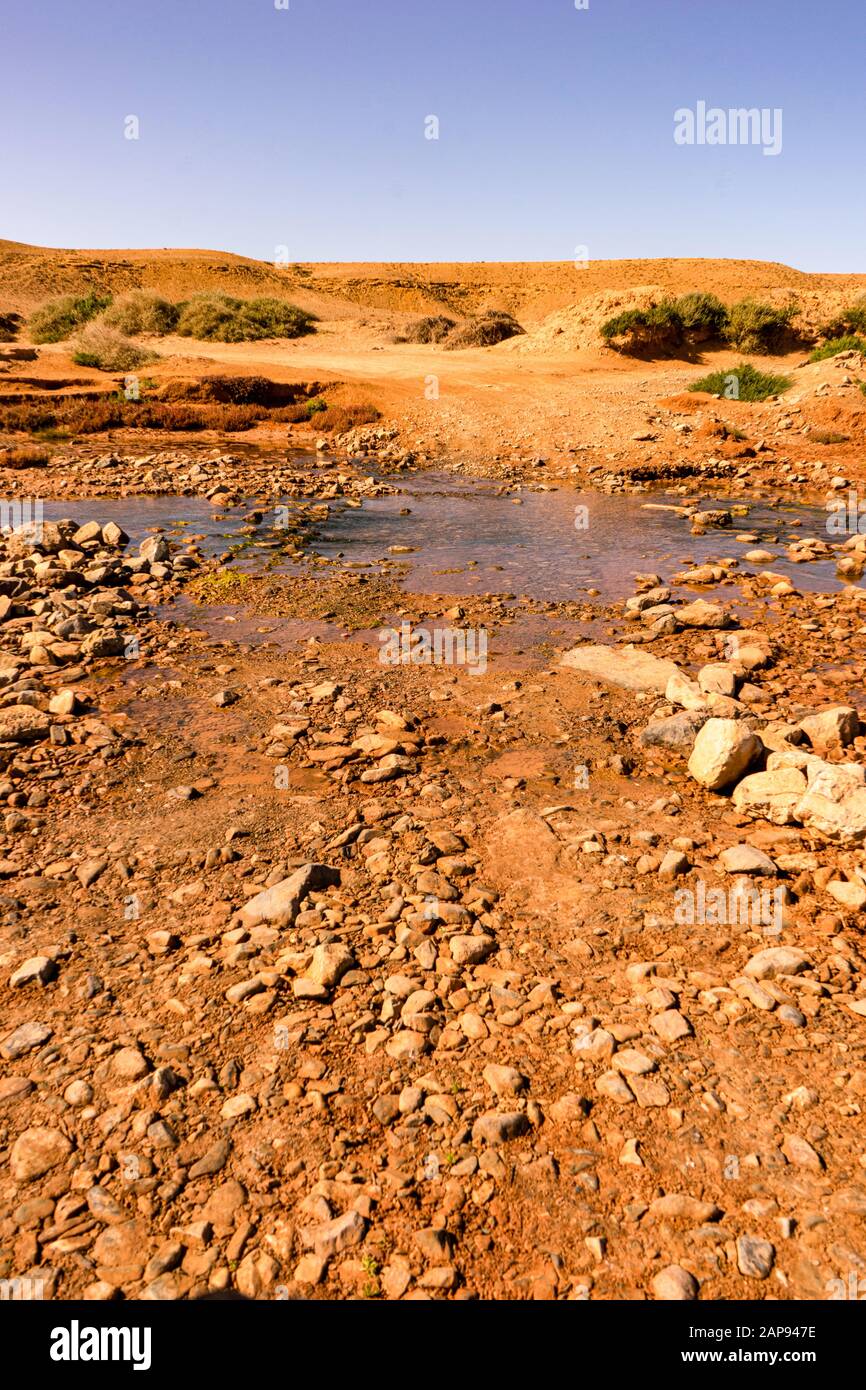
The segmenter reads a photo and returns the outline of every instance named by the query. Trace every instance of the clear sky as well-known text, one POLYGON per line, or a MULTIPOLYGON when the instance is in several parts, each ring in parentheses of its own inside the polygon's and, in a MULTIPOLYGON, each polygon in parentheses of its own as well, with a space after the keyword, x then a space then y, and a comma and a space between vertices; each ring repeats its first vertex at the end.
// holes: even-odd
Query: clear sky
POLYGON ((289 0, 287 10, 268 0, 3 0, 0 36, 0 236, 41 244, 72 247, 192 246, 225 249, 271 260, 284 245, 291 260, 561 260, 586 245, 590 259, 666 256, 746 257, 782 261, 806 270, 866 271, 866 1, 857 0, 591 0, 584 11, 571 0, 289 0), (708 106, 782 109, 782 150, 770 157, 757 145, 676 145, 674 111, 708 106), (425 139, 425 117, 439 118, 439 140, 425 139), (124 138, 125 117, 138 117, 139 139, 124 138))

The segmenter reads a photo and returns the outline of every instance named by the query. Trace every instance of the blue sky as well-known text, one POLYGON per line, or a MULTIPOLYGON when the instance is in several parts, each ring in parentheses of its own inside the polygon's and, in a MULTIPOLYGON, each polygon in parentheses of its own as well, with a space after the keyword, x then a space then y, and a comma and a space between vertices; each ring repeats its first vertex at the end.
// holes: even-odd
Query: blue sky
POLYGON ((286 11, 269 0, 40 1, 8 8, 0 32, 0 236, 47 245, 93 247, 199 246, 226 249, 271 260, 282 245, 293 260, 561 260, 585 244, 592 259, 652 256, 750 257, 782 261, 810 271, 866 270, 866 178, 864 174, 866 7, 862 0, 725 0, 590 0, 586 11, 570 0, 290 0, 286 11), (673 141, 674 111, 701 101, 716 107, 782 108, 783 148, 776 158, 751 145, 679 146, 673 141), (439 140, 425 140, 425 116, 439 117, 439 140), (126 116, 139 117, 139 140, 124 139, 126 116))

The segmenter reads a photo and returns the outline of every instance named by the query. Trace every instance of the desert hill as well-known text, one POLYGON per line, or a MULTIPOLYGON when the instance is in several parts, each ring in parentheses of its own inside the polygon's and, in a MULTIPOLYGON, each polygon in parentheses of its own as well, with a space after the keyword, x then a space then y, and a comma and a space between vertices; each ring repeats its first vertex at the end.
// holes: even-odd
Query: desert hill
POLYGON ((866 275, 812 274, 774 262, 693 258, 597 260, 583 266, 570 262, 317 263, 280 265, 220 251, 177 248, 130 250, 79 250, 46 248, 0 239, 0 310, 27 312, 44 299, 96 289, 117 294, 139 287, 150 287, 175 300, 203 290, 220 290, 237 296, 270 295, 287 297, 327 319, 351 317, 369 311, 400 315, 448 311, 463 316, 488 308, 503 308, 533 323, 588 296, 619 293, 640 286, 657 286, 673 295, 703 288, 728 301, 751 295, 817 298, 829 306, 866 291, 866 275))

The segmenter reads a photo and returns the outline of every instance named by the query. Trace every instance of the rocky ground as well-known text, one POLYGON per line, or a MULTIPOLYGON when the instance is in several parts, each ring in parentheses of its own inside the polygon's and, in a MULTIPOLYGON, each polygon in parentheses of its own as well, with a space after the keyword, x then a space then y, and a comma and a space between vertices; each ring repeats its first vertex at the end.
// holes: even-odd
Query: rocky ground
MULTIPOLYGON (((588 607, 547 605, 548 643, 539 651, 496 656, 497 637, 514 617, 504 605, 443 595, 422 608, 461 626, 486 620, 495 654, 484 673, 424 664, 383 666, 368 641, 335 637, 280 649, 221 641, 172 621, 166 604, 219 574, 192 539, 179 549, 157 534, 134 548, 93 502, 77 524, 44 525, 41 542, 5 535, 0 563, 0 752, 2 756, 0 1114, 0 1278, 38 1281, 43 1296, 166 1300, 229 1291, 249 1298, 788 1299, 845 1297, 866 1273, 866 1161, 861 1116, 866 1090, 866 970, 860 925, 866 900, 866 697, 860 685, 866 628, 861 588, 808 594, 756 557, 745 574, 727 560, 686 574, 643 575, 627 604, 595 610, 591 642, 550 644, 557 623, 588 617, 588 607)), ((242 496, 292 495, 292 465, 223 464, 198 458, 101 462, 92 455, 65 495, 133 488, 200 492, 229 509, 242 496)), ((323 478, 320 492, 360 500, 368 489, 362 461, 323 478)), ((862 569, 862 537, 836 554, 844 578, 862 569)), ((286 543, 302 551, 306 515, 286 543)))

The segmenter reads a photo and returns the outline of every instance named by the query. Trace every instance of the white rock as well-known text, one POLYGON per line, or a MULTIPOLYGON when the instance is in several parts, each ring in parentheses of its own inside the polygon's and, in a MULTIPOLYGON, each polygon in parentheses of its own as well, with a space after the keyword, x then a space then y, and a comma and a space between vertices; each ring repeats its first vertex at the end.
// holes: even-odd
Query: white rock
POLYGON ((741 812, 756 818, 765 819, 777 825, 793 824, 797 818, 796 809, 806 789, 806 777, 795 768, 783 768, 778 770, 751 774, 738 783, 732 794, 733 805, 741 812))
POLYGON ((760 739, 737 720, 712 718, 706 722, 698 732, 688 765, 690 775, 709 790, 718 790, 727 786, 742 776, 751 761, 760 753, 762 746, 760 739))
POLYGON ((668 680, 665 690, 665 698, 669 703, 678 705, 687 710, 698 711, 706 707, 706 696, 698 684, 680 671, 676 671, 668 680))
POLYGON ((624 688, 640 691, 651 690, 663 695, 670 677, 679 669, 673 661, 658 657, 629 645, 623 648, 601 645, 587 645, 574 648, 563 654, 560 665, 624 688))
POLYGON ((860 719, 855 708, 848 706, 835 706, 802 719, 799 727, 807 736, 813 748, 820 751, 848 746, 858 734, 860 719))
POLYGON ((834 880, 827 883, 826 890, 836 901, 849 910, 857 911, 862 910, 866 903, 866 888, 862 884, 840 880, 834 880))
POLYGON ((812 968, 812 961, 797 948, 784 946, 765 948, 756 954, 746 963, 745 974, 755 980, 771 979, 778 975, 795 975, 812 968))
POLYGON ((339 870, 320 864, 311 863, 300 867, 290 877, 254 896, 239 910, 238 919, 246 926, 255 926, 261 923, 269 923, 280 928, 293 924, 302 900, 308 893, 339 883, 340 879, 339 870))
POLYGON ((655 1298, 666 1301, 693 1301, 697 1299, 699 1287, 698 1281, 688 1271, 677 1265, 670 1265, 655 1275, 650 1283, 655 1298))
POLYGON ((728 873, 775 876, 777 872, 777 868, 773 860, 764 852, 749 844, 738 844, 724 849, 719 856, 719 861, 728 873))
POLYGON ((700 690, 707 694, 714 693, 726 696, 735 696, 737 689, 737 678, 732 668, 724 663, 713 663, 705 666, 699 671, 697 681, 700 690))

